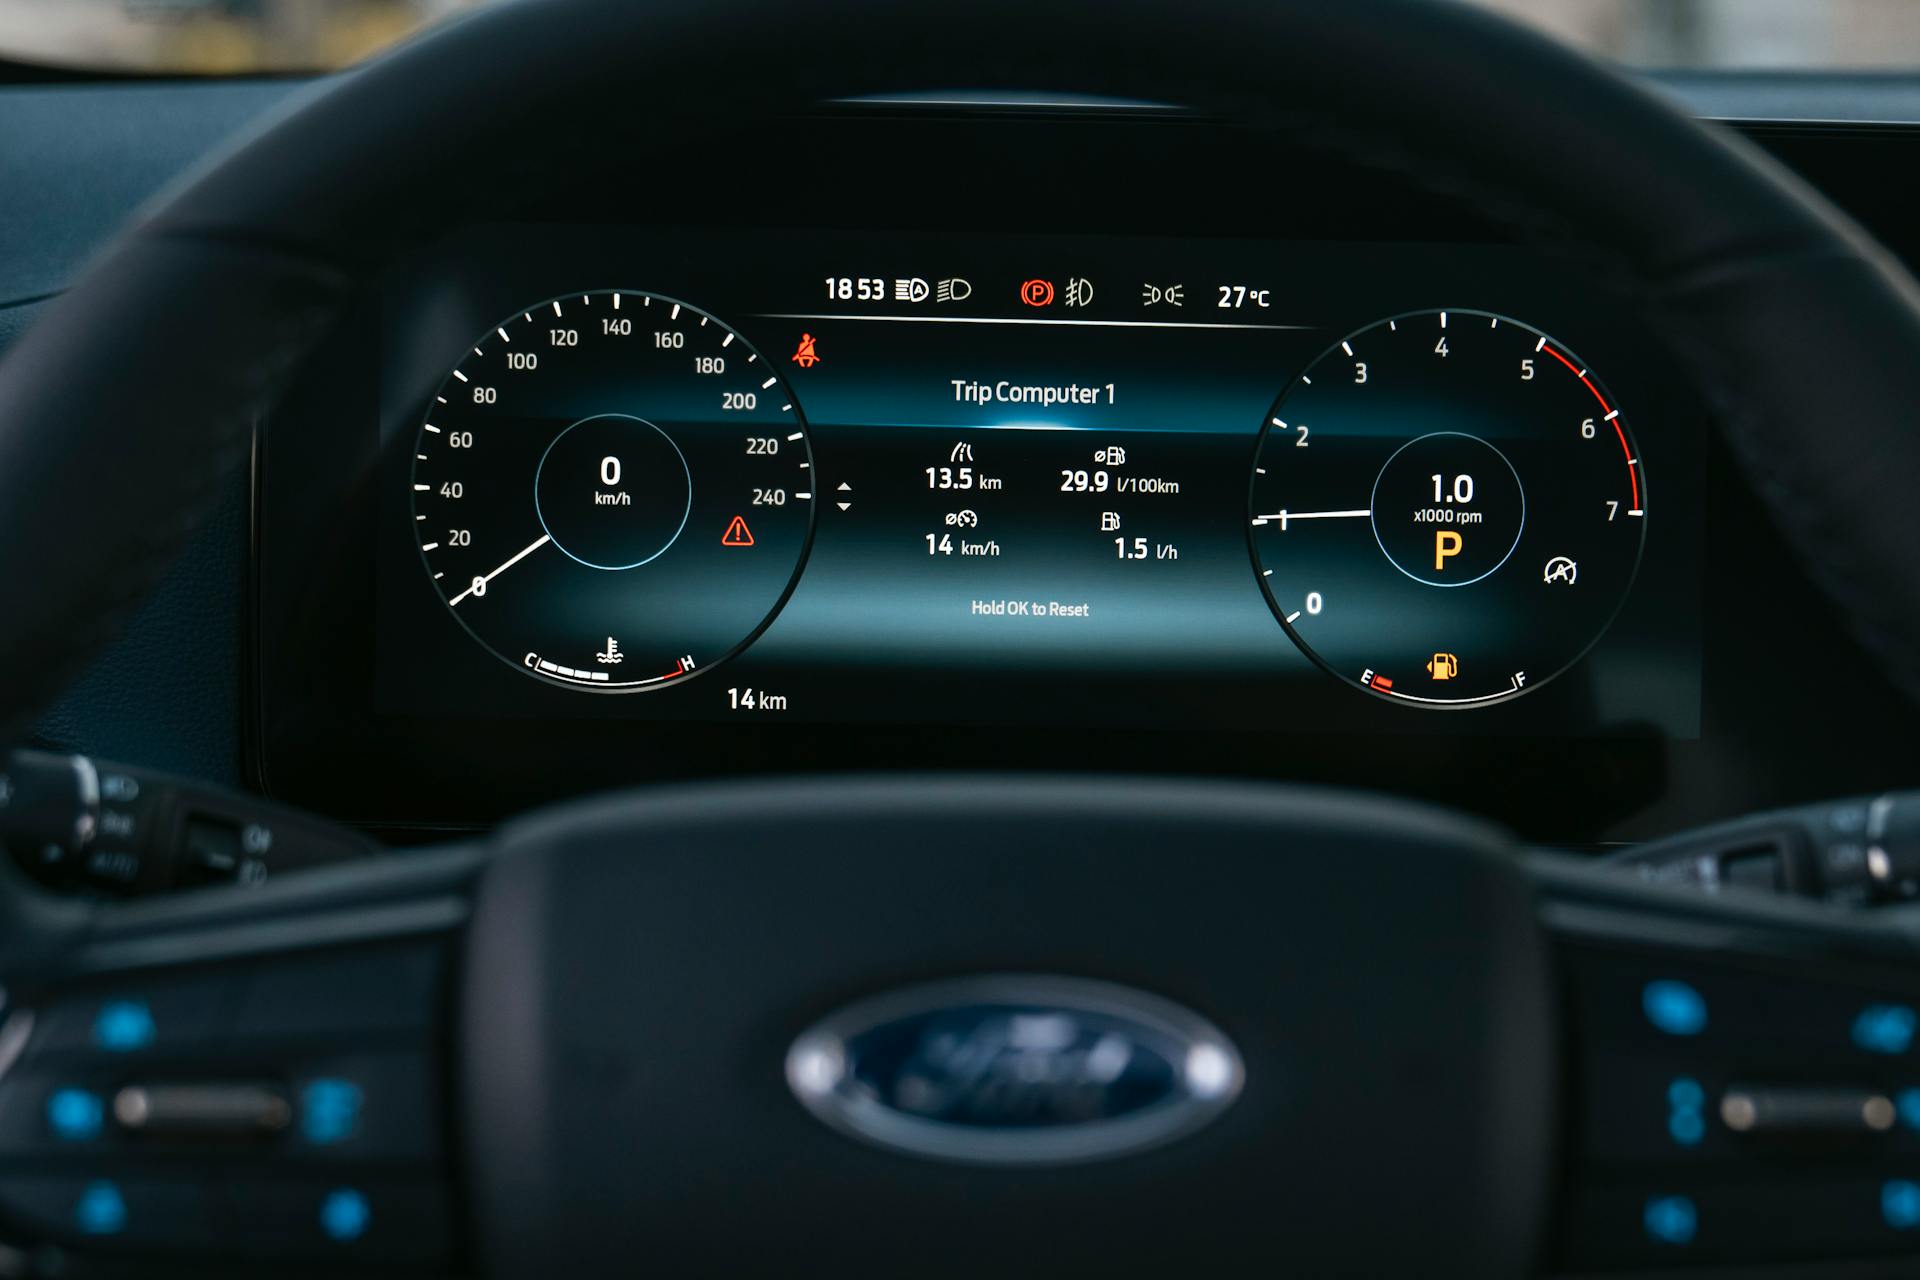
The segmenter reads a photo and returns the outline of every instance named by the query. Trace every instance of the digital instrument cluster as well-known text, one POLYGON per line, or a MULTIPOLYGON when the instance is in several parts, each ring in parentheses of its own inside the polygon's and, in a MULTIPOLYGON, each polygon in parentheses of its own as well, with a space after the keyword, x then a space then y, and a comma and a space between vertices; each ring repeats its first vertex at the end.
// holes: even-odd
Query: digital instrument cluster
POLYGON ((1278 730, 1419 727, 1442 711, 1452 733, 1516 727, 1580 734, 1632 726, 1682 738, 1699 731, 1695 520, 1668 518, 1659 495, 1697 490, 1698 442, 1631 366, 1636 342, 1618 315, 1545 287, 1527 254, 1497 247, 682 233, 636 248, 605 228, 528 245, 526 228, 483 231, 457 285, 429 267, 414 283, 383 383, 393 517, 412 545, 383 547, 383 689, 396 706, 649 719, 1188 723, 1278 730))

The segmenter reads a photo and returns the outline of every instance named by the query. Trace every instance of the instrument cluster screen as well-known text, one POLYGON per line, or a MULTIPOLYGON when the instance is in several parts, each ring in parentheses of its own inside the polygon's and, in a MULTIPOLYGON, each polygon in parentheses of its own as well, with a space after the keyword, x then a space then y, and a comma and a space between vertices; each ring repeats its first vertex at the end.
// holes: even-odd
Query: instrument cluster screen
POLYGON ((392 282, 382 306, 379 700, 391 711, 432 715, 708 721, 1101 724, 1301 732, 1699 735, 1702 432, 1625 306, 1580 288, 1565 264, 1517 247, 485 226, 461 234, 392 282))

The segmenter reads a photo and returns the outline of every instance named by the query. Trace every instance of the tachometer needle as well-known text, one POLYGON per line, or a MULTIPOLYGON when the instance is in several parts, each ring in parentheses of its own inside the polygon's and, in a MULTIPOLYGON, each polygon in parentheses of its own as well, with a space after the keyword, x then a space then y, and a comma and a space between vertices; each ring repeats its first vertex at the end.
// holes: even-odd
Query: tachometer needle
POLYGON ((544 545, 551 541, 551 535, 544 535, 483 577, 476 579, 472 585, 449 602, 450 607, 457 606, 472 594, 484 594, 486 584, 490 583, 493 579, 544 545))
POLYGON ((1290 521, 1318 519, 1364 518, 1372 516, 1370 509, 1312 512, 1291 512, 1284 510, 1268 515, 1254 516, 1252 523, 1257 526, 1275 522, 1279 524, 1281 531, 1285 531, 1290 521))

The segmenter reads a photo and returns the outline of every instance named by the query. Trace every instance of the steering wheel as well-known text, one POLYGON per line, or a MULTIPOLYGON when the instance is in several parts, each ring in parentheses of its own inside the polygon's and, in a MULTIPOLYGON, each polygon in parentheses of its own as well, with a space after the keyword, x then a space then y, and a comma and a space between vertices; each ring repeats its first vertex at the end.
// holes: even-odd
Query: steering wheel
MULTIPOLYGON (((1500 830, 1423 807, 1285 788, 986 776, 681 787, 578 802, 511 824, 487 840, 149 904, 94 905, 49 897, 0 867, 0 970, 13 1010, 0 1035, 0 1102, 94 1044, 125 1074, 300 1072, 345 1059, 403 1063, 397 1104, 362 1080, 371 1162, 343 1212, 331 1165, 256 1202, 248 1174, 210 1173, 241 1217, 313 1233, 314 1258, 441 1262, 491 1274, 764 1273, 879 1267, 929 1274, 1267 1267, 1295 1272, 1521 1274, 1555 1262, 1653 1264, 1717 1228, 1715 1190, 1675 1194, 1663 1151, 1593 1174, 1581 1123, 1597 1088, 1684 1050, 1690 1080, 1770 1026, 1754 1009, 1805 994, 1768 960, 1820 967, 1836 1055, 1857 1009, 1916 984, 1906 937, 1788 904, 1700 899, 1518 850, 1500 830), (967 1052, 1026 1065, 967 1073, 967 1052)), ((1577 55, 1479 12, 1414 0, 1186 5, 1166 0, 970 0, 928 8, 881 0, 538 0, 487 9, 322 86, 150 208, 0 364, 0 562, 6 566, 0 722, 17 727, 79 667, 165 567, 293 370, 390 256, 453 223, 486 189, 563 177, 571 147, 621 145, 630 159, 829 98, 931 88, 1032 88, 1179 103, 1268 132, 1278 150, 1309 135, 1486 207, 1626 281, 1715 407, 1732 449, 1810 573, 1894 676, 1920 691, 1920 584, 1909 478, 1920 471, 1906 379, 1920 353, 1920 294, 1881 248, 1770 160, 1577 55)), ((128 1179, 126 1256, 168 1256, 168 1182, 128 1179)))

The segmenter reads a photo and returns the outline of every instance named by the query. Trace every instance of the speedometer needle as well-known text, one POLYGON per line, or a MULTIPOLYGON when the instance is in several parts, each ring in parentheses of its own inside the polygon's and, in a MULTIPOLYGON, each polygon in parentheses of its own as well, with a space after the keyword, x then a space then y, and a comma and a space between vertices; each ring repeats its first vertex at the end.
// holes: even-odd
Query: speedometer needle
POLYGON ((1314 512, 1290 512, 1285 510, 1269 515, 1255 516, 1252 523, 1257 526, 1277 521, 1282 531, 1286 531, 1288 523, 1292 521, 1316 519, 1362 518, 1371 516, 1370 509, 1314 512))
POLYGON ((544 545, 551 541, 551 535, 544 535, 483 577, 475 579, 472 585, 449 602, 449 607, 456 606, 471 595, 485 594, 485 587, 496 577, 544 545))

